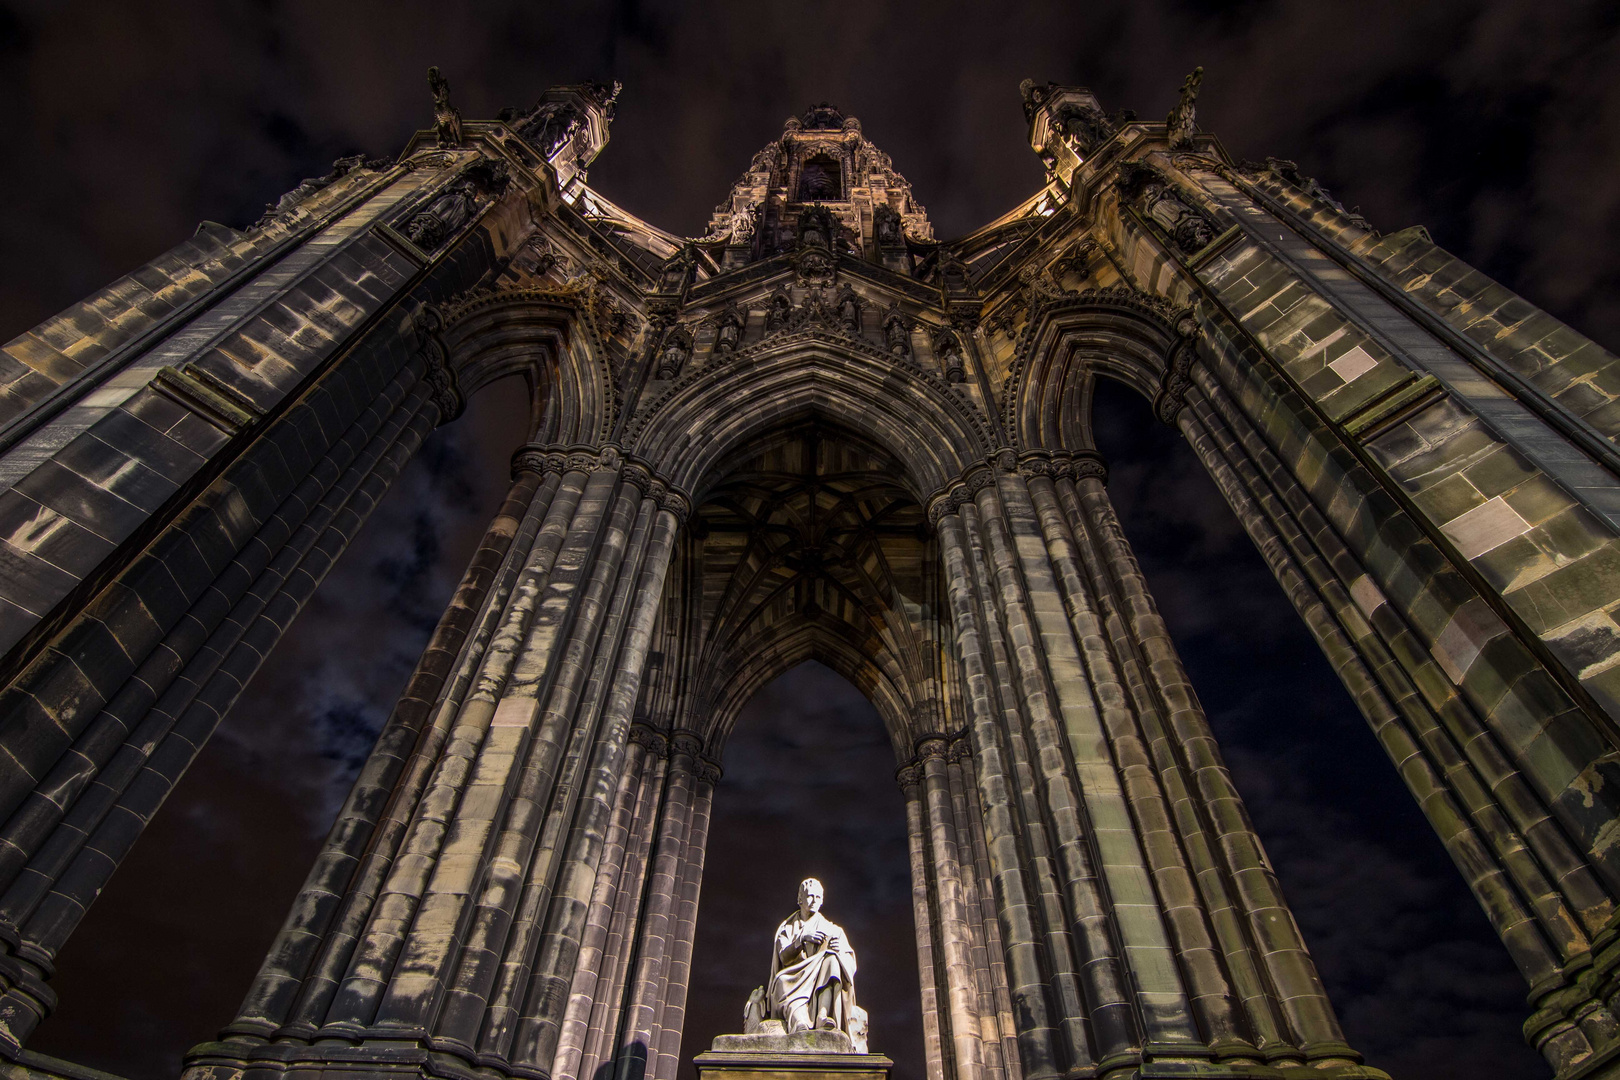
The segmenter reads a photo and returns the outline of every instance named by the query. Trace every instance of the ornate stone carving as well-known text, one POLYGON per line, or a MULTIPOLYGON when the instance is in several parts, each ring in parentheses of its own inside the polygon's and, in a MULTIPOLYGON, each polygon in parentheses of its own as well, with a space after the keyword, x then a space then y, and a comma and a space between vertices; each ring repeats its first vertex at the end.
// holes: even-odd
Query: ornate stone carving
POLYGON ((772 297, 768 303, 766 311, 765 327, 766 333, 774 333, 785 329, 792 314, 793 308, 790 298, 784 294, 778 293, 772 297))
POLYGON ((883 323, 884 344, 890 354, 899 357, 907 357, 911 356, 910 323, 904 315, 896 310, 891 310, 886 316, 883 323))
POLYGON ((950 383, 959 383, 966 380, 965 364, 960 343, 955 334, 948 330, 941 328, 935 331, 932 344, 935 355, 939 362, 946 381, 950 383))
POLYGON ((459 111, 450 103, 448 82, 436 66, 429 66, 427 77, 434 104, 434 117, 438 146, 445 148, 457 148, 462 144, 461 117, 459 111))
POLYGON ((734 352, 740 344, 744 323, 742 315, 735 309, 727 309, 717 318, 714 351, 718 356, 734 352))
POLYGON ((1192 387, 1191 366, 1196 357, 1196 343, 1199 330, 1198 323, 1192 312, 1188 311, 1181 314, 1174 323, 1177 339, 1169 353, 1160 388, 1153 401, 1154 414, 1165 424, 1174 426, 1177 416, 1186 403, 1185 395, 1192 387))
POLYGON ((858 295, 847 288, 838 298, 836 306, 836 317, 839 325, 852 336, 859 336, 862 328, 861 324, 863 304, 858 295))
POLYGON ((518 134, 536 148, 544 158, 549 159, 572 140, 585 123, 585 118, 573 103, 564 101, 553 101, 540 106, 518 130, 518 134))
POLYGON ((418 313, 416 319, 417 348, 424 361, 423 380, 429 388, 431 397, 438 410, 440 424, 458 418, 464 408, 465 402, 455 373, 449 363, 448 352, 440 335, 445 325, 442 313, 436 305, 425 305, 418 313))
POLYGON ((1123 199, 1134 204, 1161 227, 1184 256, 1191 256, 1200 251, 1214 239, 1217 231, 1214 223, 1202 210, 1195 207, 1180 194, 1159 169, 1141 162, 1131 162, 1121 167, 1118 187, 1123 199))
POLYGON ((694 732, 686 730, 681 730, 673 733, 671 737, 671 755, 684 755, 691 758, 696 758, 704 747, 704 740, 694 732))
POLYGON ((504 162, 482 159, 471 166, 432 201, 427 208, 413 215, 403 229, 404 235, 425 253, 433 254, 470 222, 482 206, 505 190, 510 179, 504 162))
POLYGON ((873 217, 874 239, 879 248, 903 248, 905 243, 902 228, 902 219, 900 213, 887 205, 879 205, 874 211, 873 217))
POLYGON ((1071 103, 1057 106, 1055 118, 1060 134, 1071 142, 1078 155, 1086 157, 1115 134, 1116 129, 1101 109, 1087 103, 1071 103))
POLYGON ((281 196, 275 204, 266 206, 265 212, 252 228, 261 229, 279 221, 286 221, 295 215, 302 203, 318 192, 351 173, 361 169, 376 170, 388 168, 391 163, 383 158, 367 159, 362 154, 335 159, 331 172, 321 177, 306 178, 293 188, 281 196))
POLYGON ((666 334, 659 348, 656 375, 660 379, 673 379, 679 376, 692 352, 692 335, 684 327, 676 327, 666 334))
POLYGON ((914 763, 909 763, 897 769, 896 776, 897 782, 903 791, 915 787, 921 783, 922 775, 920 767, 914 763))
POLYGON ((664 733, 645 721, 638 720, 631 726, 628 738, 630 743, 643 747, 649 756, 662 757, 667 755, 669 748, 669 739, 664 733))
POLYGON ((1167 124, 1169 144, 1171 150, 1188 150, 1193 148, 1196 129, 1196 101, 1203 74, 1203 67, 1197 66, 1186 78, 1181 86, 1179 100, 1167 116, 1167 124))

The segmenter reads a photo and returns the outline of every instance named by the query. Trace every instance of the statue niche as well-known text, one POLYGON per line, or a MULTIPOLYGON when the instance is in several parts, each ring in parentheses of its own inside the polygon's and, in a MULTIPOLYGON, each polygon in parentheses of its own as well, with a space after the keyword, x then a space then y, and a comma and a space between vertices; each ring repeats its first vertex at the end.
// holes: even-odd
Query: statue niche
POLYGON ((842 199, 842 171, 840 163, 831 155, 819 154, 805 160, 801 170, 799 192, 799 202, 835 201, 842 199))

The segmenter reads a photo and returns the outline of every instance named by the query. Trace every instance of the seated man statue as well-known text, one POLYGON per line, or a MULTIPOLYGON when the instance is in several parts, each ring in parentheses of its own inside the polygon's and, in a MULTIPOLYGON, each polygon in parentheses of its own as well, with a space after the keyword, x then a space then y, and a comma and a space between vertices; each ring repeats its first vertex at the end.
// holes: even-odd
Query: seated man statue
POLYGON ((839 1031, 851 1037, 856 1052, 866 1052, 866 1013, 855 1005, 854 978, 857 966, 855 954, 842 929, 822 915, 823 887, 817 879, 807 879, 799 886, 799 909, 780 924, 775 935, 770 982, 751 997, 746 1010, 745 1030, 757 1030, 765 1020, 780 1020, 788 1034, 815 1029, 839 1031))

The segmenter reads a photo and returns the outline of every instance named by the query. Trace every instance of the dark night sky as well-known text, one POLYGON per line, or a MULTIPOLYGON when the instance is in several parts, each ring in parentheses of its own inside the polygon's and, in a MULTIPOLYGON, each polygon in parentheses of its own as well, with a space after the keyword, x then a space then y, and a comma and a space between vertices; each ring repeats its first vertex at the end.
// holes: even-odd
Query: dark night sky
MULTIPOLYGON (((243 227, 282 192, 345 152, 391 153, 431 117, 423 71, 440 64, 465 115, 480 118, 581 77, 625 83, 611 144, 591 175, 605 195, 659 226, 695 234, 754 151, 809 102, 829 99, 853 114, 914 185, 941 236, 959 235, 1013 207, 1040 183, 1017 104, 1020 78, 1089 84, 1108 106, 1162 116, 1186 70, 1206 66, 1199 120, 1237 157, 1290 157, 1385 231, 1420 222, 1444 245, 1613 349, 1620 335, 1620 6, 1594 3, 1327 2, 978 4, 571 3, 450 5, 420 1, 0 4, 0 95, 10 102, 0 203, 0 339, 22 330, 184 238, 205 218, 243 227)), ((424 449, 252 686, 60 958, 61 1012, 41 1028, 35 1047, 140 1079, 173 1075, 180 1052, 227 1022, 357 766, 500 494, 506 454, 521 435, 521 404, 510 388, 492 387, 424 449)), ((1519 1039, 1523 989, 1460 880, 1191 452, 1125 391, 1103 395, 1099 423, 1114 495, 1353 1042, 1398 1079, 1547 1076, 1519 1039)), ((921 1076, 899 801, 875 713, 825 669, 804 667, 761 693, 729 746, 699 927, 687 1055, 733 1018, 765 962, 747 951, 791 907, 793 882, 828 852, 761 864, 761 853, 779 836, 864 837, 859 857, 827 870, 829 914, 855 934, 875 1046, 897 1059, 897 1080, 921 1076), (763 783, 765 775, 813 777, 826 760, 841 769, 838 783, 763 783), (720 939, 756 910, 735 948, 720 939)))

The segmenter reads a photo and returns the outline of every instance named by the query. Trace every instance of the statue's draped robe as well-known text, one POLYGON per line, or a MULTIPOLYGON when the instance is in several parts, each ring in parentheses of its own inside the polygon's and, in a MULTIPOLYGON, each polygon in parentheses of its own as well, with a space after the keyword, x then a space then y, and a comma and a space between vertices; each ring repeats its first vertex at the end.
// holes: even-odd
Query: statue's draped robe
POLYGON ((848 1022, 855 1004, 854 985, 857 959, 842 929, 818 912, 805 919, 796 911, 781 923, 776 933, 767 998, 768 1016, 783 1019, 789 1032, 812 1026, 815 1020, 813 1003, 816 993, 835 980, 841 985, 832 1017, 840 1031, 848 1032, 848 1022), (819 946, 810 945, 804 938, 817 931, 824 933, 827 939, 819 946))

